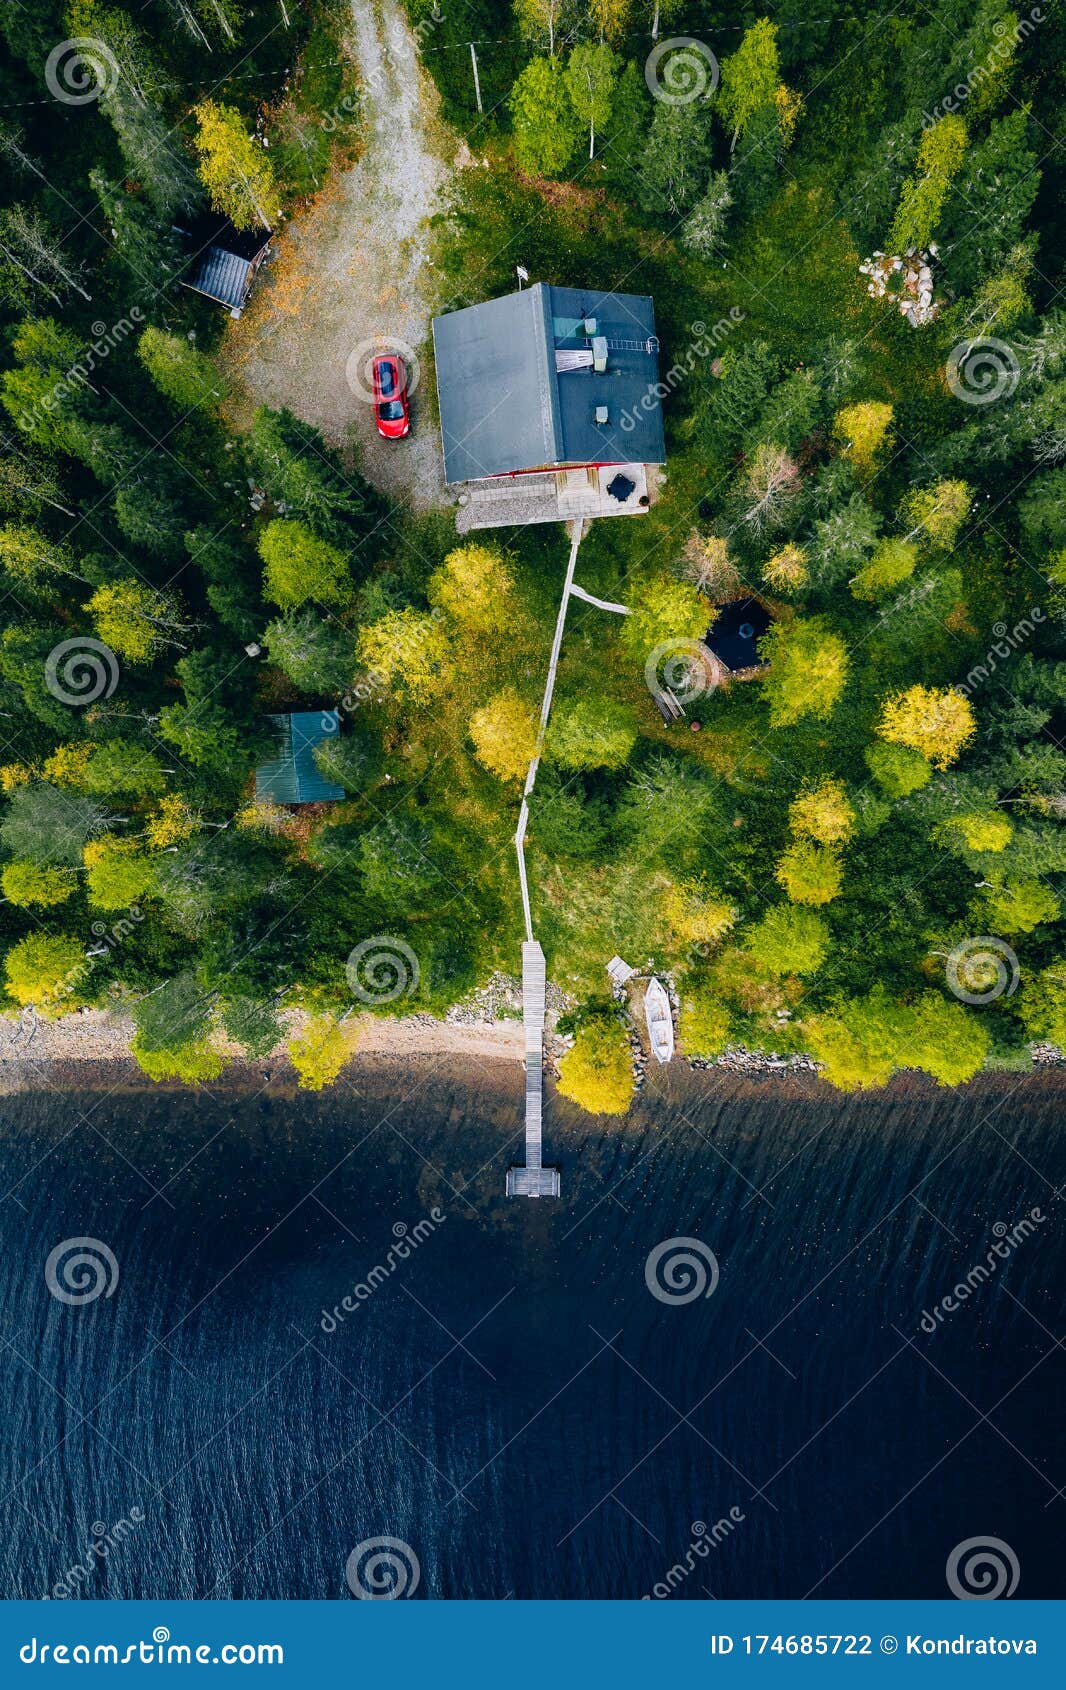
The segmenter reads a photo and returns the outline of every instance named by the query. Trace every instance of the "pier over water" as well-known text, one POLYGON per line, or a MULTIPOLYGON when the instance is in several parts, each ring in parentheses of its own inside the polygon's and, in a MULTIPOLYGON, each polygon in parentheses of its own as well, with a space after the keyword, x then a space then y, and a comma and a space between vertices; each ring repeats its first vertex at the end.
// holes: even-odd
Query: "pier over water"
POLYGON ((542 948, 537 940, 526 940, 522 946, 523 974, 523 1018, 525 1042, 525 1166, 511 1166, 506 1179, 506 1195, 533 1197, 558 1196, 560 1192, 560 1174, 558 1168, 543 1168, 542 1161, 543 1038, 545 1016, 546 970, 542 948))

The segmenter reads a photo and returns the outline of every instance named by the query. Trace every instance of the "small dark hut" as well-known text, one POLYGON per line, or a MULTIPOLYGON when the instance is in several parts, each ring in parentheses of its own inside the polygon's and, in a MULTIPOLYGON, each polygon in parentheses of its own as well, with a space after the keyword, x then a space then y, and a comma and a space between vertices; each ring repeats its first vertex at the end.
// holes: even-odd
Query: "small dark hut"
POLYGON ((722 606, 714 623, 704 638, 704 643, 714 656, 731 675, 737 675, 764 667, 758 653, 758 643, 769 629, 772 619, 765 605, 758 598, 746 597, 728 602, 722 606))
POLYGON ((239 230, 228 219, 214 217, 200 220, 191 229, 179 229, 190 255, 182 280, 183 285, 227 307, 234 318, 240 317, 257 273, 268 252, 272 232, 263 229, 239 230))

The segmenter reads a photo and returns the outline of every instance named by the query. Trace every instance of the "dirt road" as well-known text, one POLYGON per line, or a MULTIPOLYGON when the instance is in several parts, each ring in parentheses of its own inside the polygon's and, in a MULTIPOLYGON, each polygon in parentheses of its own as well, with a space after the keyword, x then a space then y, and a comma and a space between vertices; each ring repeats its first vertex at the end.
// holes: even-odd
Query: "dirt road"
POLYGON ((289 408, 351 454, 351 459, 379 489, 419 510, 443 502, 444 492, 439 436, 432 410, 415 388, 412 433, 405 441, 384 441, 377 435, 369 392, 369 362, 375 350, 398 349, 419 375, 419 354, 429 340, 434 274, 425 259, 426 220, 445 203, 459 142, 440 117, 437 91, 417 58, 416 43, 399 0, 352 0, 352 50, 359 66, 363 88, 362 121, 366 147, 356 166, 340 174, 309 211, 281 227, 276 253, 243 317, 228 326, 221 357, 235 388, 234 417, 246 423, 257 404, 289 408))

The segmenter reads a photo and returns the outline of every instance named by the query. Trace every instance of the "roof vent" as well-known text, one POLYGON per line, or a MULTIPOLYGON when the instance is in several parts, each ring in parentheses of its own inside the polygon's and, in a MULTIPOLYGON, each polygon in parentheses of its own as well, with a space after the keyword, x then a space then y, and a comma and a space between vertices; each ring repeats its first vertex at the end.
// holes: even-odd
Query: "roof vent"
POLYGON ((598 405, 595 410, 595 421, 597 425, 606 425, 608 422, 608 407, 605 405, 598 405))
POLYGON ((586 317, 583 324, 585 335, 591 338, 596 335, 598 326, 596 317, 586 317))
POLYGON ((597 336, 592 339, 593 367, 597 373, 605 373, 607 366, 607 356, 608 350, 606 337, 597 336))

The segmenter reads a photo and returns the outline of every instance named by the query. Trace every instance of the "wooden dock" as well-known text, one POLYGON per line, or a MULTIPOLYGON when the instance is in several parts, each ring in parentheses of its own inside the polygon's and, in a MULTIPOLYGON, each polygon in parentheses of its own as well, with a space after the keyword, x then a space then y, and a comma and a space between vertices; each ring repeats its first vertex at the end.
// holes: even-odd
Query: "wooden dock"
POLYGON ((560 1174, 557 1168, 544 1168, 542 1162, 543 1041, 545 1016, 546 968, 542 948, 536 940, 526 940, 522 946, 523 974, 523 1020, 525 1040, 525 1166, 511 1166, 506 1177, 507 1196, 543 1197, 560 1195, 560 1174))
MULTIPOLYGON (((528 800, 533 791, 548 725, 569 600, 572 594, 577 555, 584 531, 584 522, 580 518, 569 524, 571 547, 553 638, 534 753, 527 771, 517 829, 514 837, 526 934, 522 947, 523 965, 523 1016, 525 1035, 525 1117, 526 1165, 510 1167, 506 1177, 506 1195, 533 1197, 560 1195, 560 1170, 542 1166, 543 1039, 545 1015, 546 969, 542 946, 534 939, 525 860, 525 842, 528 819, 528 800)), ((622 611, 623 606, 603 606, 622 611)))

